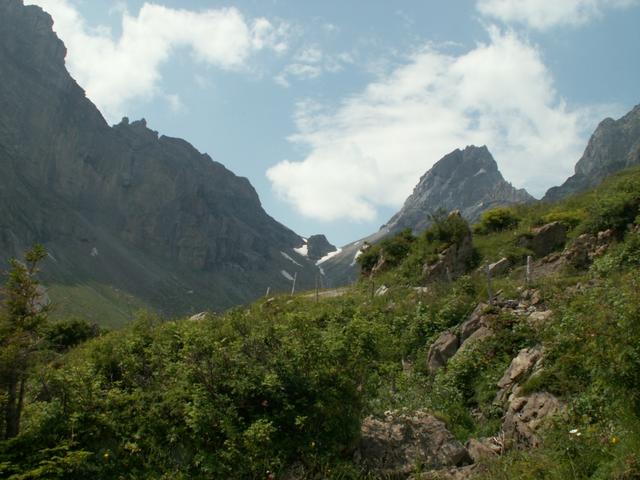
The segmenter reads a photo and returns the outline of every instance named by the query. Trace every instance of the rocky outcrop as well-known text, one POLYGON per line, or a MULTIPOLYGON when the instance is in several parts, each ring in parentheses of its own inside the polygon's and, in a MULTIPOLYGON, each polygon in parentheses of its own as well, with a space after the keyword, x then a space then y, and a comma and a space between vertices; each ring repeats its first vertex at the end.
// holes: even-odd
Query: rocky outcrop
POLYGON ((504 257, 499 260, 493 263, 489 264, 487 269, 489 274, 493 276, 501 275, 507 272, 511 266, 511 262, 508 258, 504 257))
POLYGON ((329 253, 337 251, 337 248, 328 241, 325 235, 318 234, 310 236, 307 240, 307 257, 313 261, 317 261, 324 257, 329 253))
MULTIPOLYGON (((441 280, 446 280, 450 281, 467 272, 472 264, 474 255, 471 230, 468 230, 462 239, 450 245, 438 254, 438 260, 432 263, 425 263, 422 272, 424 282, 428 283, 441 280)), ((450 213, 449 217, 456 216, 461 217, 460 212, 456 210, 450 213)))
POLYGON ((44 268, 46 282, 79 285, 105 285, 168 314, 182 314, 211 309, 220 309, 257 298, 270 286, 272 291, 290 289, 290 281, 280 272, 297 273, 298 288, 313 287, 317 269, 312 261, 296 255, 293 249, 301 244, 301 237, 272 219, 262 208, 257 194, 247 179, 239 177, 185 141, 158 135, 143 120, 132 122, 126 119, 111 128, 65 69, 65 47, 52 31, 52 18, 36 6, 24 6, 21 0, 0 1, 0 62, 3 76, 0 85, 0 222, 0 262, 19 255, 35 242, 43 243, 51 254, 44 268))
POLYGON ((597 235, 589 234, 583 234, 576 238, 572 244, 563 252, 563 256, 567 264, 578 269, 583 269, 588 267, 594 259, 603 255, 611 244, 616 239, 614 230, 600 231, 597 235))
POLYGON ((460 340, 458 336, 452 332, 446 331, 441 334, 431 346, 428 353, 427 362, 428 371, 433 374, 439 369, 446 365, 449 359, 453 357, 460 347, 460 340))
POLYGON ((607 118, 600 123, 591 137, 583 155, 576 164, 574 174, 563 185, 549 189, 542 200, 549 201, 555 201, 575 193, 597 186, 606 176, 630 166, 640 164, 640 104, 618 120, 607 118))
POLYGON ((556 221, 534 229, 528 234, 521 236, 518 241, 518 245, 532 251, 538 257, 543 257, 564 246, 566 240, 567 228, 560 222, 556 221))
POLYGON ((546 392, 537 392, 527 396, 514 398, 509 404, 502 429, 505 441, 505 447, 510 448, 534 448, 539 446, 540 440, 537 434, 539 430, 550 417, 559 413, 562 409, 562 404, 556 397, 546 392))
POLYGON ((446 428, 445 424, 429 413, 419 411, 411 414, 403 414, 389 411, 384 419, 369 417, 364 420, 361 429, 361 439, 355 454, 355 462, 368 471, 373 472, 381 478, 407 478, 419 468, 423 471, 470 464, 472 460, 466 449, 446 428))
POLYGON ((495 403, 502 404, 510 399, 511 395, 518 395, 518 385, 524 378, 539 369, 542 357, 542 351, 540 347, 534 348, 528 348, 521 350, 515 358, 511 362, 509 366, 497 384, 499 390, 496 396, 495 403))

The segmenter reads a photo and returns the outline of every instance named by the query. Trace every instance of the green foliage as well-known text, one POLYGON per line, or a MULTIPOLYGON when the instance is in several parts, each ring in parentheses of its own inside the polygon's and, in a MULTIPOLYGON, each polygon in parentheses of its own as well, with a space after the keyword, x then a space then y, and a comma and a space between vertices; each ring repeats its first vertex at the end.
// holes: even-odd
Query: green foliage
POLYGON ((423 240, 430 244, 434 244, 440 246, 447 246, 461 243, 470 231, 468 223, 462 217, 459 213, 455 213, 448 214, 443 210, 439 210, 429 216, 430 218, 431 226, 425 230, 422 236, 423 240))
POLYGON ((100 331, 99 327, 83 319, 77 318, 72 318, 49 323, 44 332, 45 337, 50 347, 59 352, 63 352, 88 340, 99 335, 100 331))
POLYGON ((608 229, 612 229, 619 233, 624 232, 628 224, 633 224, 639 212, 640 202, 640 179, 636 178, 628 178, 617 182, 615 191, 609 191, 606 195, 596 196, 587 207, 588 215, 583 227, 583 231, 594 233, 608 229))
POLYGON ((3 438, 8 439, 18 436, 27 379, 38 354, 43 350, 42 331, 46 324, 49 307, 43 299, 43 294, 37 276, 39 262, 47 255, 42 245, 36 245, 25 254, 25 263, 13 259, 9 261, 10 267, 5 285, 2 290, 4 297, 0 319, 0 398, 2 413, 3 438))
MULTIPOLYGON (((25 380, 25 403, 20 434, 0 443, 0 475, 4 478, 158 478, 280 478, 295 464, 298 478, 364 478, 352 461, 362 417, 392 409, 426 409, 438 415, 460 440, 498 434, 505 411, 494 403, 498 380, 520 348, 544 345, 543 369, 525 380, 522 394, 547 390, 565 403, 566 411, 542 432, 542 447, 531 451, 512 451, 486 463, 486 479, 629 479, 640 478, 640 233, 624 229, 638 219, 640 168, 612 177, 597 190, 551 205, 517 206, 488 216, 482 233, 473 242, 485 261, 509 256, 517 267, 509 274, 494 279, 493 292, 503 290, 503 298, 516 298, 523 281, 522 268, 517 265, 528 252, 515 246, 518 236, 547 221, 560 221, 571 228, 570 236, 616 227, 619 241, 586 272, 561 271, 538 282, 546 303, 555 313, 542 328, 533 329, 524 316, 512 316, 495 307, 484 313, 494 334, 467 345, 433 376, 425 369, 430 345, 445 330, 456 331, 480 300, 486 300, 486 278, 478 272, 416 290, 423 266, 450 245, 464 240, 470 229, 461 216, 435 212, 430 229, 415 238, 409 230, 368 249, 358 258, 364 272, 369 272, 383 256, 387 269, 370 282, 362 281, 343 296, 315 302, 302 296, 277 298, 196 321, 185 320, 165 321, 150 314, 141 314, 136 322, 123 330, 101 334, 85 321, 72 319, 46 325, 16 293, 12 307, 0 312, 3 344, 0 361, 5 376, 22 345, 13 341, 15 331, 33 332, 32 340, 57 352, 32 357, 25 380), (371 296, 370 284, 389 286, 386 296, 371 296)), ((17 264, 12 289, 31 280, 28 264, 17 264)))
POLYGON ((481 216, 480 220, 473 228, 473 232, 477 234, 487 234, 512 229, 518 226, 520 219, 512 208, 500 207, 484 212, 481 216))
POLYGON ((576 228, 580 223, 584 221, 587 216, 586 212, 582 210, 564 210, 560 211, 553 211, 541 217, 540 225, 542 225, 558 221, 569 230, 576 228))

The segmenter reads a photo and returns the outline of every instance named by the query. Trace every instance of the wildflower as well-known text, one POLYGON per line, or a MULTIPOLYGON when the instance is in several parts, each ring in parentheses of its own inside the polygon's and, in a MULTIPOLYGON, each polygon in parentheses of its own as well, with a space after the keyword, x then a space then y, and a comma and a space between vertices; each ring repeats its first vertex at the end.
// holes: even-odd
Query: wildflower
POLYGON ((573 429, 569 431, 570 434, 575 435, 579 433, 580 433, 578 429, 573 429))
POLYGON ((616 445, 619 441, 618 437, 614 436, 612 436, 610 440, 611 444, 615 445, 615 443, 616 445))

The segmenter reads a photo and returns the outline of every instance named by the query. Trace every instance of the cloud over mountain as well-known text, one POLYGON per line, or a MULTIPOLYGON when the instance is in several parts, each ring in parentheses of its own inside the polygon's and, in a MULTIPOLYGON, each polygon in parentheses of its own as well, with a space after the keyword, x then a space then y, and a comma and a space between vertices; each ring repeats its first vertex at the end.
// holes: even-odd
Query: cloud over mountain
POLYGON ((122 31, 118 37, 107 27, 91 28, 69 0, 29 0, 25 3, 37 4, 52 15, 55 21, 54 29, 65 43, 69 51, 67 66, 74 77, 85 89, 89 98, 96 103, 103 113, 112 119, 120 117, 124 112, 124 105, 131 99, 164 96, 175 106, 175 96, 168 96, 162 92, 160 85, 162 65, 179 49, 186 48, 195 61, 226 70, 244 69, 251 55, 259 50, 270 49, 279 52, 286 50, 286 24, 275 25, 265 18, 248 19, 235 7, 194 11, 168 8, 157 4, 144 2, 137 15, 131 15, 123 4, 117 4, 111 14, 122 15, 122 31))
POLYGON ((361 92, 332 107, 309 101, 299 103, 296 115, 297 132, 289 139, 308 152, 302 160, 284 160, 268 170, 267 174, 275 191, 304 215, 328 221, 337 219, 372 220, 379 206, 399 207, 418 179, 438 159, 453 148, 473 144, 490 146, 507 180, 536 194, 567 176, 580 153, 587 128, 593 127, 589 110, 575 110, 568 107, 555 91, 553 79, 537 48, 513 32, 489 28, 490 41, 459 55, 452 55, 427 46, 413 55, 401 66, 370 84, 361 92))

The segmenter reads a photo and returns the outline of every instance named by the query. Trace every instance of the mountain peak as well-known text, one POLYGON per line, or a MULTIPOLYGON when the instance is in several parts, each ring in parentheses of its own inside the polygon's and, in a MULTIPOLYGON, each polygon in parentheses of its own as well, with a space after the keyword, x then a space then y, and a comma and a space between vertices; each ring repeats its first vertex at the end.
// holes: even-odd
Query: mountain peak
POLYGON ((480 213, 494 206, 531 201, 534 199, 524 190, 517 190, 510 183, 506 182, 499 171, 497 163, 486 146, 476 146, 470 145, 463 150, 457 149, 446 155, 432 166, 421 178, 410 197, 408 197, 403 207, 385 226, 387 230, 395 232, 407 228, 417 232, 428 226, 429 214, 438 209, 453 210, 457 208, 468 221, 476 221, 479 217, 480 213))
POLYGON ((549 189, 545 195, 544 200, 549 201, 554 201, 598 185, 604 178, 612 173, 640 162, 640 105, 637 105, 629 112, 618 120, 607 118, 601 121, 591 137, 583 154, 576 164, 574 175, 570 177, 560 186, 549 189))

